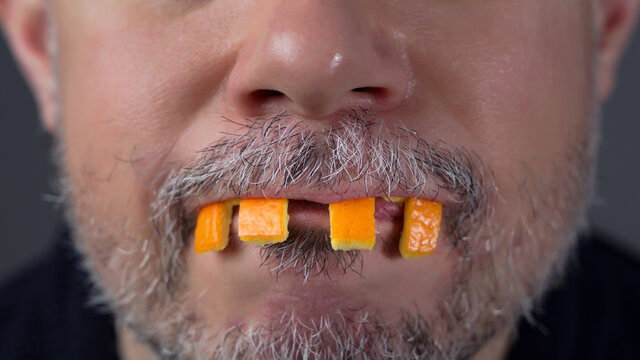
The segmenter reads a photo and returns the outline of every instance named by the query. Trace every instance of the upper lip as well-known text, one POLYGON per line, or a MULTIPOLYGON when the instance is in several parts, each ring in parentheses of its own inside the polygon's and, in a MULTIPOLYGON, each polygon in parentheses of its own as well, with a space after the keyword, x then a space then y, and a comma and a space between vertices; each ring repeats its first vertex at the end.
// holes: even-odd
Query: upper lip
POLYGON ((186 200, 185 207, 188 213, 194 212, 202 207, 212 203, 221 202, 236 199, 259 198, 284 198, 292 200, 301 200, 319 203, 323 204, 327 204, 360 198, 395 196, 416 198, 420 198, 438 202, 445 206, 458 200, 455 194, 438 186, 434 181, 432 185, 413 191, 393 190, 389 192, 383 191, 368 191, 364 184, 352 183, 344 190, 318 189, 306 189, 298 185, 280 190, 268 189, 251 190, 238 195, 230 191, 224 192, 212 192, 200 195, 186 200))

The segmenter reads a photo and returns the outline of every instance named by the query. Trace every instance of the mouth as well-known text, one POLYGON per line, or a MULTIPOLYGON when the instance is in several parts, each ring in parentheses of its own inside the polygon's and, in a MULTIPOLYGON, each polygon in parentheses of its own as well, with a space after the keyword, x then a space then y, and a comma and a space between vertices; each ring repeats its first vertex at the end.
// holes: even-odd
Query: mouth
MULTIPOLYGON (((295 227, 312 230, 324 230, 329 231, 330 227, 329 204, 321 203, 305 200, 289 200, 289 206, 288 210, 290 227, 295 227)), ((402 207, 398 204, 386 198, 377 197, 375 200, 375 208, 374 217, 378 223, 388 223, 390 222, 397 223, 402 221, 402 207)), ((384 237, 388 231, 379 230, 379 233, 384 237)))
POLYGON ((334 189, 328 190, 323 189, 311 190, 298 185, 278 190, 265 189, 249 191, 241 194, 234 194, 230 192, 223 192, 209 193, 197 198, 187 199, 184 205, 187 214, 195 214, 204 206, 213 203, 256 198, 283 198, 295 201, 305 202, 319 206, 327 206, 332 203, 372 197, 383 199, 412 198, 424 199, 440 203, 444 206, 450 205, 460 201, 457 195, 446 189, 436 182, 432 181, 421 188, 413 191, 386 191, 378 189, 372 190, 363 185, 355 183, 339 186, 334 189))
MULTIPOLYGON (((428 295, 436 299, 445 290, 449 273, 457 262, 455 239, 459 228, 466 229, 468 215, 483 209, 483 183, 475 168, 476 158, 468 155, 466 151, 433 146, 410 131, 384 132, 356 131, 347 123, 329 133, 311 132, 309 137, 282 136, 281 130, 294 131, 295 127, 272 126, 224 138, 205 149, 191 162, 169 174, 158 189, 153 207, 154 221, 163 232, 171 235, 170 242, 175 247, 174 258, 183 257, 186 270, 198 285, 213 290, 209 299, 221 308, 228 308, 230 325, 255 322, 267 326, 281 313, 294 313, 299 318, 313 319, 336 313, 351 313, 367 306, 365 312, 374 314, 381 309, 400 309, 411 304, 400 296, 408 289, 436 289, 428 295), (424 260, 404 260, 399 246, 408 220, 406 204, 395 203, 392 197, 433 202, 446 209, 445 226, 437 228, 436 238, 447 238, 447 245, 424 260), (338 249, 332 246, 332 204, 368 199, 374 238, 369 249, 338 249), (277 243, 260 243, 264 238, 243 241, 240 221, 243 204, 250 200, 268 200, 283 206, 274 206, 278 225, 275 229, 288 229, 288 237, 279 235, 277 243), (209 224, 223 218, 227 243, 211 252, 201 253, 197 251, 199 219, 204 210, 216 206, 225 216, 209 216, 209 224), (340 266, 355 267, 355 272, 340 266), (269 129, 278 129, 278 133, 271 133, 269 129)), ((364 217, 346 216, 359 221, 364 217)))
MULTIPOLYGON (((360 249, 343 251, 332 248, 333 237, 329 235, 332 231, 331 204, 303 200, 275 199, 257 199, 262 200, 288 203, 286 210, 290 233, 287 240, 259 245, 261 262, 276 279, 275 283, 253 285, 261 290, 259 300, 253 301, 244 310, 226 319, 229 326, 255 323, 268 326, 280 316, 290 315, 299 321, 313 321, 336 314, 355 316, 361 313, 376 312, 379 301, 364 289, 375 288, 382 278, 392 277, 404 268, 394 265, 393 259, 401 259, 400 245, 407 218, 406 214, 407 198, 373 197, 374 206, 373 217, 375 221, 375 245, 369 252, 360 249), (348 276, 347 271, 357 276, 348 276), (366 262, 367 269, 362 268, 366 262)), ((251 245, 241 239, 241 216, 243 199, 226 202, 240 204, 239 208, 234 206, 229 217, 229 243, 230 253, 245 254, 252 252, 251 245)), ((409 259, 408 268, 416 268, 421 265, 409 259)), ((435 267, 444 260, 439 255, 431 265, 435 267)), ((210 253, 204 256, 225 256, 223 251, 210 253)), ((204 262, 209 262, 211 258, 203 257, 204 262)), ((197 235, 193 241, 198 242, 197 235)))
POLYGON ((211 250, 222 251, 228 246, 230 237, 261 246, 286 242, 289 235, 289 228, 293 228, 299 233, 330 233, 331 247, 335 250, 373 250, 378 239, 387 246, 376 246, 388 255, 401 255, 406 258, 422 257, 433 253, 441 230, 442 204, 430 200, 422 199, 384 196, 356 199, 327 204, 313 201, 277 198, 273 199, 244 199, 213 203, 202 208, 199 213, 194 235, 194 244, 195 252, 200 254, 211 250), (396 243, 396 246, 389 246, 389 242, 396 243))

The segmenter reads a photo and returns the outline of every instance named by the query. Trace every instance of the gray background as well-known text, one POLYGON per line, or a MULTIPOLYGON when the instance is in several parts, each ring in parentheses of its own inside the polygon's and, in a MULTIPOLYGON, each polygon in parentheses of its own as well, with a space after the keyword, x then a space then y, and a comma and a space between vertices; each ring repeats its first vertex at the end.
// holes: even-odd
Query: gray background
MULTIPOLYGON (((0 281, 18 271, 40 254, 51 244, 51 235, 56 223, 61 217, 60 211, 47 199, 52 193, 50 185, 53 172, 48 153, 51 141, 38 122, 34 102, 9 53, 4 40, 0 35, 0 225, 2 232, 0 240, 0 281)), ((615 244, 640 259, 640 222, 637 218, 640 213, 640 170, 638 166, 638 156, 640 152, 640 96, 640 38, 636 36, 628 53, 622 64, 617 91, 604 110, 604 129, 598 182, 598 195, 590 216, 595 225, 618 237, 615 244)))

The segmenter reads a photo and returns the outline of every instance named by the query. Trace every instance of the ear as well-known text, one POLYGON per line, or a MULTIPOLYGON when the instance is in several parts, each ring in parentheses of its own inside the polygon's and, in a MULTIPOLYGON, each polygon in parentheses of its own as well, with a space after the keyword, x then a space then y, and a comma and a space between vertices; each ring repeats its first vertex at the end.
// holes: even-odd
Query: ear
POLYGON ((44 126, 50 132, 55 128, 56 116, 56 106, 55 81, 52 62, 53 60, 48 47, 50 36, 48 32, 51 28, 48 23, 46 0, 0 0, 0 21, 3 26, 7 39, 20 67, 30 86, 38 104, 41 119, 44 126))
POLYGON ((599 82, 599 98, 602 102, 609 98, 615 87, 616 76, 618 65, 623 54, 634 31, 639 11, 640 0, 596 0, 597 6, 597 29, 599 38, 598 49, 600 61, 598 65, 597 74, 599 82))

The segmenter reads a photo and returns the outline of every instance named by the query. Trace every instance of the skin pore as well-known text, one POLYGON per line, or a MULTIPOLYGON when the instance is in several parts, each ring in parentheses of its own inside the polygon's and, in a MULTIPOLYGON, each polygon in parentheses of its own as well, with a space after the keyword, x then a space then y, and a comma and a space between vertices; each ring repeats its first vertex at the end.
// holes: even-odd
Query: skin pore
MULTIPOLYGON (((56 136, 63 189, 78 246, 100 292, 95 301, 106 305, 117 315, 121 354, 126 358, 210 358, 218 356, 300 358, 317 355, 324 357, 456 357, 473 356, 495 358, 508 348, 511 327, 521 314, 528 312, 562 265, 581 225, 592 185, 599 105, 612 89, 614 68, 635 20, 638 1, 528 0, 341 1, 157 0, 70 1, 0 0, 3 23, 38 99, 45 126, 56 136), (232 238, 231 250, 200 255, 193 253, 193 221, 198 209, 210 202, 258 194, 322 203, 367 196, 405 195, 433 198, 445 205, 445 224, 436 253, 423 259, 403 260, 384 246, 397 240, 397 222, 383 221, 375 250, 356 254, 357 271, 343 270, 335 253, 316 247, 300 247, 291 253, 294 259, 312 254, 312 265, 325 264, 328 269, 301 279, 298 264, 273 273, 279 263, 264 262, 268 251, 232 238)), ((299 211, 293 244, 321 242, 327 225, 309 225, 324 215, 299 211)))

